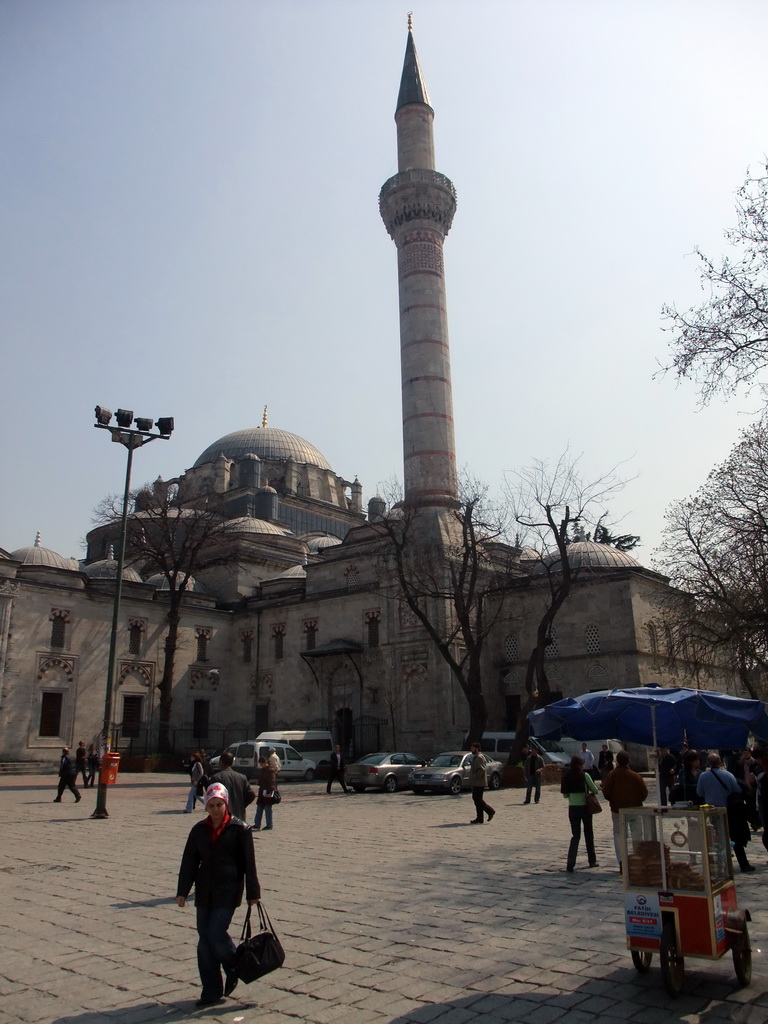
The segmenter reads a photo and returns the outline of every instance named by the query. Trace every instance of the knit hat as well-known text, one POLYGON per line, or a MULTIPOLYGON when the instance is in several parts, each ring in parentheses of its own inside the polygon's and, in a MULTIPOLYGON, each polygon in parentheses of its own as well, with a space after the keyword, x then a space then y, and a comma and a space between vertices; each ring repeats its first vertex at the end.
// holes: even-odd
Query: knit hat
POLYGON ((208 802, 213 799, 219 799, 225 802, 228 807, 229 797, 228 790, 221 783, 211 783, 205 792, 204 803, 207 807, 208 802))

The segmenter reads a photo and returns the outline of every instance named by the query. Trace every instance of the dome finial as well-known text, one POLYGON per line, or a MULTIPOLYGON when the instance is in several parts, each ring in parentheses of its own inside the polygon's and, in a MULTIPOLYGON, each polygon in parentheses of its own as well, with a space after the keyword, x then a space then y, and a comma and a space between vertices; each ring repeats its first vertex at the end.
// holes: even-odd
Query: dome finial
POLYGON ((267 405, 265 405, 264 408, 262 422, 262 427, 266 429, 268 422, 267 409, 267 405))
POLYGON ((40 531, 37 531, 36 534, 34 545, 34 547, 39 548, 42 546, 41 541, 41 535, 40 531))
POLYGON ((408 15, 408 31, 412 33, 413 27, 413 12, 409 10, 408 15))

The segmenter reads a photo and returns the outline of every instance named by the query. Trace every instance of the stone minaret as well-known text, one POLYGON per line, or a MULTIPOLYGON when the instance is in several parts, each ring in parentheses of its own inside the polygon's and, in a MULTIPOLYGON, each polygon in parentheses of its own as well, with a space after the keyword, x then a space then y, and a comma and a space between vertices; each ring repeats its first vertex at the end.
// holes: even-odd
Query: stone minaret
POLYGON ((407 504, 428 508, 454 507, 457 503, 456 464, 443 258, 443 243, 452 223, 456 205, 456 193, 451 180, 435 170, 433 131, 434 112, 429 102, 409 23, 408 37, 396 113, 398 156, 398 172, 383 185, 379 200, 381 216, 398 249, 404 465, 404 497, 407 504))

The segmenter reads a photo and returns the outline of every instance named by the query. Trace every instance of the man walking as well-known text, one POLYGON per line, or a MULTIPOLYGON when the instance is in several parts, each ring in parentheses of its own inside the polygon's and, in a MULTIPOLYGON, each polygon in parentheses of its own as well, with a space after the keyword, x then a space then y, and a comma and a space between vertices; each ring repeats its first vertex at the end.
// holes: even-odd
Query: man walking
POLYGON ((245 823, 246 817, 246 807, 254 801, 255 794, 248 780, 245 775, 233 769, 234 757, 230 751, 224 751, 220 756, 219 760, 220 770, 216 772, 214 781, 224 786, 228 793, 228 806, 230 814, 245 823))
POLYGON ((667 747, 661 747, 658 751, 658 759, 660 790, 659 797, 661 806, 667 806, 669 793, 675 784, 677 775, 677 760, 667 747))
POLYGON ((337 779, 346 794, 348 791, 345 781, 345 760, 341 751, 340 745, 336 744, 330 760, 330 768, 326 792, 330 794, 332 782, 337 779))
POLYGON ((82 774, 83 786, 88 788, 87 763, 87 753, 84 741, 81 740, 75 752, 75 783, 80 774, 82 774))
POLYGON ((640 775, 629 768, 629 756, 624 750, 616 754, 616 768, 609 772, 602 783, 603 794, 609 802, 611 809, 615 852, 621 871, 621 852, 620 819, 619 811, 623 808, 640 807, 649 794, 646 782, 640 775))
POLYGON ((75 777, 76 767, 75 760, 70 757, 70 752, 68 747, 63 747, 59 768, 59 782, 57 795, 53 802, 61 802, 62 795, 65 788, 67 788, 75 795, 75 802, 81 801, 81 795, 75 784, 75 777))
POLYGON ((476 817, 469 823, 474 824, 480 824, 484 823, 483 813, 487 814, 489 823, 495 814, 495 810, 484 801, 484 792, 487 781, 487 774, 486 770, 487 760, 481 752, 479 743, 473 742, 470 747, 472 755, 469 777, 472 797, 476 810, 476 817))
POLYGON ((535 803, 538 804, 540 800, 541 784, 541 778, 544 767, 543 759, 535 748, 530 748, 524 761, 524 765, 527 787, 526 797, 523 804, 530 804, 532 792, 535 792, 535 803))
POLYGON ((710 753, 707 758, 708 770, 700 774, 697 786, 697 793, 703 803, 727 808, 728 830, 734 853, 742 872, 752 872, 756 869, 748 862, 745 847, 750 840, 750 829, 745 805, 739 782, 731 773, 723 769, 720 756, 716 753, 710 753), (736 795, 737 799, 730 799, 731 795, 736 795))

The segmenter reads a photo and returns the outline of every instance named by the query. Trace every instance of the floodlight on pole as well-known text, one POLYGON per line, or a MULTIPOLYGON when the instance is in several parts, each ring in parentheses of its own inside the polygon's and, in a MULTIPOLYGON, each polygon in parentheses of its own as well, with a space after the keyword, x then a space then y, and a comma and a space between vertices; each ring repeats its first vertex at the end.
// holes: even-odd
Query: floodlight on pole
MULTIPOLYGON (((116 416, 117 426, 110 425, 111 411, 101 406, 95 406, 95 427, 108 430, 112 441, 124 445, 128 451, 116 574, 112 621, 110 637, 102 735, 103 747, 107 753, 111 748, 113 725, 113 697, 123 571, 125 555, 133 451, 156 439, 168 440, 174 425, 173 418, 157 419, 157 433, 152 433, 153 419, 136 417, 136 429, 130 429, 134 419, 133 411, 118 409, 116 416)), ((107 783, 101 781, 101 774, 97 792, 97 802, 92 817, 98 819, 107 818, 107 783)))

